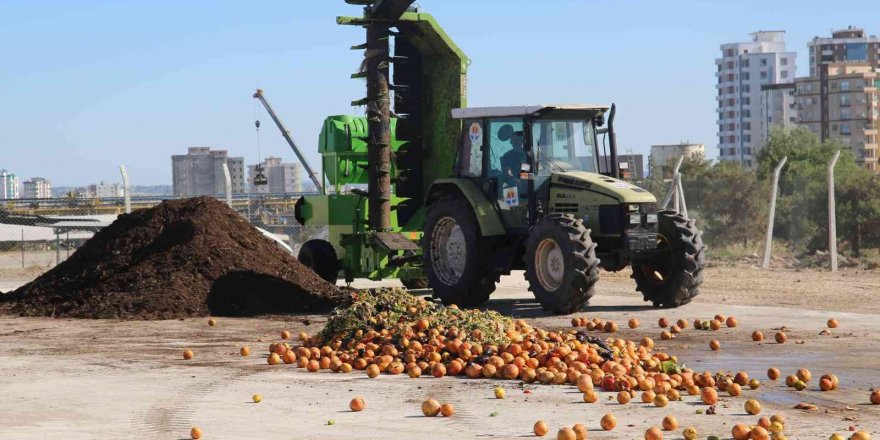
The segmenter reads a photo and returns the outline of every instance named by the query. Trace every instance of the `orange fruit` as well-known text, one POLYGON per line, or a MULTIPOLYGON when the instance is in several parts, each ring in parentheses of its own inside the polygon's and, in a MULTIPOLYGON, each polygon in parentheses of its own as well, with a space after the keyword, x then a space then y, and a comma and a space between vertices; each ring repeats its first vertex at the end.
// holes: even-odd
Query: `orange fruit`
POLYGON ((193 359, 194 355, 194 353, 192 350, 188 349, 183 352, 183 357, 185 360, 189 360, 193 359))
POLYGON ((378 377, 380 373, 380 369, 378 365, 374 364, 372 364, 367 367, 366 368, 366 372, 368 376, 368 377, 373 378, 378 377))
POLYGON ((433 417, 437 415, 440 411, 441 404, 437 400, 433 399, 429 399, 424 401, 422 405, 422 409, 423 415, 429 417, 433 417))
POLYGON ((616 427, 617 422, 615 417, 611 414, 607 414, 602 417, 600 421, 600 425, 602 429, 607 431, 612 430, 616 427))
POLYGON ((349 406, 352 412, 358 412, 362 411, 365 407, 365 402, 363 398, 359 397, 355 397, 350 401, 350 405, 349 406))
POLYGON ((827 321, 827 327, 832 328, 837 328, 838 326, 838 322, 836 319, 832 318, 827 321))
POLYGON ((640 324, 638 319, 634 318, 633 318, 628 321, 628 325, 630 329, 634 329, 638 328, 640 324))
POLYGON ((576 435, 573 429, 569 427, 564 427, 559 430, 557 434, 557 440, 576 440, 576 435))
POLYGON ((756 415, 760 413, 762 408, 758 400, 750 399, 745 402, 744 409, 748 415, 756 415))
POLYGON ((762 341, 764 337, 761 331, 754 331, 751 336, 753 341, 758 342, 762 341))
POLYGON ((454 406, 448 403, 445 403, 441 405, 440 410, 440 414, 444 417, 451 417, 454 413, 454 406))
POLYGON ((763 427, 759 426, 755 426, 755 427, 751 429, 750 436, 751 440, 769 440, 770 438, 769 432, 763 427))
POLYGON ((549 430, 549 428, 545 421, 539 420, 534 424, 533 429, 534 434, 539 437, 546 435, 549 430))
POLYGON ((587 438, 588 432, 586 427, 582 424, 578 423, 579 424, 575 424, 572 428, 575 433, 576 437, 576 440, 586 440, 587 438))
MULTIPOLYGON (((267 363, 270 365, 277 365, 281 363, 281 359, 279 355, 276 353, 270 353, 270 354, 267 359, 267 363)), ((313 362, 317 362, 315 361, 310 361, 313 362)))
POLYGON ((216 320, 213 318, 209 318, 208 323, 209 326, 215 326, 216 324, 216 320))
POLYGON ((657 427, 650 427, 646 432, 644 436, 645 440, 661 440, 663 439, 663 435, 661 430, 657 427))
POLYGON ((244 357, 249 356, 250 352, 250 351, 249 347, 245 346, 242 346, 240 350, 240 355, 244 357))
POLYGON ((281 332, 281 338, 285 340, 292 338, 291 337, 291 333, 287 330, 285 330, 281 332))
POLYGON ((190 433, 191 438, 194 439, 200 439, 202 435, 202 430, 198 427, 192 427, 190 433))
POLYGON ((880 390, 874 390, 870 395, 870 399, 869 397, 870 402, 874 405, 880 405, 880 390))
POLYGON ((663 430, 672 431, 678 428, 679 424, 676 418, 672 415, 668 415, 662 420, 662 424, 663 430))
POLYGON ((748 440, 751 435, 751 430, 748 426, 744 424, 739 423, 734 425, 731 431, 731 434, 734 440, 748 440))
POLYGON ((803 369, 799 369, 796 373, 796 376, 801 380, 805 382, 807 382, 811 381, 812 377, 811 373, 808 369, 802 368, 803 369))
POLYGON ((777 343, 781 344, 786 342, 787 338, 786 334, 783 332, 777 332, 775 335, 775 339, 777 343))
POLYGON ((780 376, 781 374, 779 369, 775 368, 769 368, 767 374, 769 379, 772 380, 777 380, 780 376))
POLYGON ((715 405, 718 401, 718 395, 717 391, 713 388, 709 387, 704 387, 701 392, 701 399, 705 404, 710 405, 715 405))
POLYGON ((631 399, 631 394, 627 391, 620 391, 617 395, 617 402, 622 405, 627 404, 628 404, 631 399))
POLYGON ((709 345, 712 351, 718 351, 720 348, 720 342, 714 339, 710 341, 709 345))

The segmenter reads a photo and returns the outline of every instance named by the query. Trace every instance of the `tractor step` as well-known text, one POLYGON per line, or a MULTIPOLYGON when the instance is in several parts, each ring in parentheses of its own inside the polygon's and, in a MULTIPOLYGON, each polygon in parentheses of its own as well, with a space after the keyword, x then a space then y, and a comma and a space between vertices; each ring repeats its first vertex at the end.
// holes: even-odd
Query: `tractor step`
POLYGON ((418 245, 405 234, 396 232, 378 232, 373 235, 375 243, 390 251, 395 251, 418 250, 420 249, 418 245))

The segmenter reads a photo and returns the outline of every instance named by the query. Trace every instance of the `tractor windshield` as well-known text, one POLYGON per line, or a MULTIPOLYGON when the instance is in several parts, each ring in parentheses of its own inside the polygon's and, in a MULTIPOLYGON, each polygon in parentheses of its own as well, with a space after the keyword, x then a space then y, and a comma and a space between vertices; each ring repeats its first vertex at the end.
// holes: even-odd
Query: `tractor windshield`
POLYGON ((539 176, 548 176, 553 172, 582 171, 596 173, 598 170, 594 147, 595 141, 594 127, 589 120, 579 119, 563 119, 561 120, 534 120, 532 126, 533 142, 532 149, 535 153, 539 176))

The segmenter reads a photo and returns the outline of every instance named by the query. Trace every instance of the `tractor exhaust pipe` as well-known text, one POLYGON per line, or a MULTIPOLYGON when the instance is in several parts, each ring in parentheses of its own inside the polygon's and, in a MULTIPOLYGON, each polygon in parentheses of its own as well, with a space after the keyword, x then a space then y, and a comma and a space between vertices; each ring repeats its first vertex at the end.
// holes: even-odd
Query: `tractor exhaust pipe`
POLYGON ((616 134, 614 130, 614 120, 616 112, 616 104, 612 103, 608 119, 609 150, 609 152, 611 163, 608 170, 612 177, 619 179, 620 177, 620 172, 618 162, 617 147, 616 134))

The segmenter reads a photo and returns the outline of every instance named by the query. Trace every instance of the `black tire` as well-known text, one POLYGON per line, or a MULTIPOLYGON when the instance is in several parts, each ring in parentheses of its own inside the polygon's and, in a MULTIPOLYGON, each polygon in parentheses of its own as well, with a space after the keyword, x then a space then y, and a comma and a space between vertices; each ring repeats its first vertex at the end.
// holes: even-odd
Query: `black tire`
POLYGON ((536 299, 544 309, 555 313, 570 314, 584 308, 595 292, 594 286, 598 280, 600 260, 595 255, 596 246, 590 236, 590 230, 586 228, 581 220, 567 214, 550 214, 540 219, 531 229, 526 244, 526 251, 524 259, 526 269, 525 276, 536 299))
POLYGON ((688 303, 699 294, 699 287, 703 280, 702 273, 705 266, 705 247, 701 239, 702 233, 695 227, 695 221, 673 211, 661 211, 658 215, 658 247, 660 251, 646 260, 636 261, 632 266, 632 277, 636 282, 638 291, 642 292, 645 301, 650 301, 657 307, 678 307, 688 303))
POLYGON ((422 243, 424 268, 428 284, 433 290, 433 295, 447 305, 455 304, 461 307, 477 307, 486 303, 490 295, 494 291, 498 276, 493 274, 489 264, 490 250, 487 240, 482 235, 472 207, 467 201, 457 198, 441 198, 428 207, 422 243), (450 261, 449 256, 461 256, 463 251, 464 263, 459 260, 450 261), (460 229, 454 232, 456 236, 455 243, 447 235, 452 235, 456 226, 460 229))
POLYGON ((418 277, 420 278, 402 279, 400 280, 404 287, 410 290, 419 289, 425 289, 429 287, 428 281, 426 277, 418 277))
POLYGON ((340 264, 334 248, 329 242, 319 239, 314 239, 304 242, 300 249, 297 258, 301 263, 312 270, 322 278, 332 284, 336 283, 340 267, 340 264))

